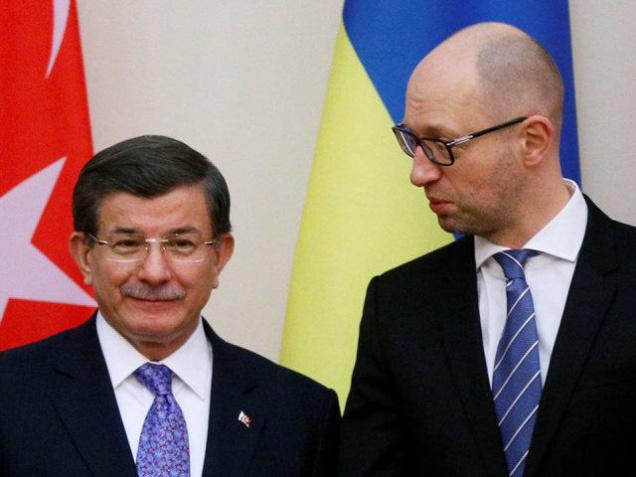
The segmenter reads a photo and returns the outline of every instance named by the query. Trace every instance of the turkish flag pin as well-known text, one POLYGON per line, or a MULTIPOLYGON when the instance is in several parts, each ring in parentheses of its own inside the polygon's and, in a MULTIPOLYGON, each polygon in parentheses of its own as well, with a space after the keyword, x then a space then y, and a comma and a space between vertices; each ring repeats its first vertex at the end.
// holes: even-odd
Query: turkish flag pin
POLYGON ((246 414, 242 411, 241 410, 238 416, 238 421, 240 421, 245 427, 249 429, 251 425, 251 418, 246 414))

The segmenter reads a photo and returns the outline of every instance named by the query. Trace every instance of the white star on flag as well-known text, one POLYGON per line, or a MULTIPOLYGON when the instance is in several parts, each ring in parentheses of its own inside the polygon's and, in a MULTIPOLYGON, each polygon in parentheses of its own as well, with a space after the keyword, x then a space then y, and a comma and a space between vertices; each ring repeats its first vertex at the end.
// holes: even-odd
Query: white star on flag
POLYGON ((93 298, 79 286, 31 243, 31 240, 66 158, 61 158, 15 187, 0 198, 0 274, 3 278, 0 284, 0 323, 10 298, 88 306, 96 306, 93 298))

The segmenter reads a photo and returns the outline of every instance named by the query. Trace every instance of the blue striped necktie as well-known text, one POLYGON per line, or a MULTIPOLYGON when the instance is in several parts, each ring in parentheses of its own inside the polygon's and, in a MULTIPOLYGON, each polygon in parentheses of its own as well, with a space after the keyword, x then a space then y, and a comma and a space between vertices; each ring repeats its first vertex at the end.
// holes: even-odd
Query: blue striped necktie
POLYGON ((499 342, 496 355, 493 376, 492 391, 508 469, 509 476, 521 477, 524 471, 538 409, 542 389, 537 332, 533 299, 524 275, 524 266, 528 258, 539 253, 531 250, 508 250, 495 254, 494 258, 502 268, 506 277, 507 317, 503 334, 499 342))

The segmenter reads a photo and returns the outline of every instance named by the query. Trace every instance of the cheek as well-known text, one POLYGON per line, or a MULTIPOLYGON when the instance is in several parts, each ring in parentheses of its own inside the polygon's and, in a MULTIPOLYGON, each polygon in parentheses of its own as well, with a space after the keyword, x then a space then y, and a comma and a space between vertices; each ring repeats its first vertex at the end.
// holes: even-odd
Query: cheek
POLYGON ((458 200, 480 203, 486 201, 493 196, 497 181, 497 173, 486 169, 482 167, 467 167, 457 171, 458 173, 449 178, 449 183, 458 200))
POLYGON ((107 295, 112 299, 119 296, 119 287, 125 283, 130 278, 131 274, 123 270, 119 270, 106 266, 99 266, 97 263, 96 266, 92 267, 90 278, 92 287, 97 295, 107 295))
POLYGON ((495 162, 493 157, 482 156, 480 163, 471 163, 471 168, 463 177, 463 188, 472 196, 487 202, 496 198, 507 179, 507 174, 506 167, 501 167, 495 162))
POLYGON ((190 273, 178 273, 174 275, 174 279, 184 288, 185 288, 190 296, 200 299, 202 297, 207 297, 212 289, 216 287, 217 279, 217 274, 215 268, 203 267, 201 269, 188 271, 190 273))

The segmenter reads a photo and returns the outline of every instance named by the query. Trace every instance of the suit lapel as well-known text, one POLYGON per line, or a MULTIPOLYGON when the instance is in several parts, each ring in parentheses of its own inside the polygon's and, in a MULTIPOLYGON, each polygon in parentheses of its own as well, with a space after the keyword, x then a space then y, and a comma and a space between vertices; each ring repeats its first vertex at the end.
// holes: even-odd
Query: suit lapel
POLYGON ((265 407, 262 400, 258 396, 258 385, 257 376, 253 376, 249 364, 242 360, 234 348, 219 338, 204 321, 206 333, 212 344, 213 354, 213 374, 210 416, 203 477, 222 476, 242 476, 246 474, 257 444, 260 432, 265 424, 265 407), (240 421, 238 416, 242 413, 249 419, 249 423, 240 421))
POLYGON ((114 475, 136 477, 135 466, 122 422, 109 376, 96 333, 94 317, 85 324, 67 334, 65 344, 60 347, 53 360, 54 374, 54 386, 49 390, 54 404, 75 445, 93 474, 97 476, 109 477, 114 475))
POLYGON ((447 266, 448 273, 446 286, 440 301, 447 309, 447 304, 458 304, 442 318, 443 326, 444 346, 455 383, 462 401, 475 442, 481 454, 484 466, 491 476, 506 475, 506 465, 486 368, 479 317, 473 241, 472 237, 467 237, 457 244, 461 249, 447 266))
POLYGON ((549 369, 540 405, 530 453, 525 475, 534 475, 550 441, 559 427, 560 422, 585 363, 587 356, 616 291, 616 284, 607 278, 608 273, 617 267, 613 238, 611 234, 612 226, 610 220, 588 200, 589 214, 587 229, 571 284, 564 312, 550 361, 549 369))

